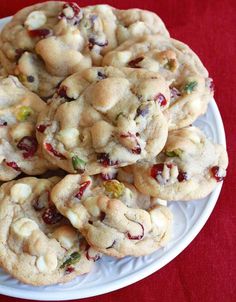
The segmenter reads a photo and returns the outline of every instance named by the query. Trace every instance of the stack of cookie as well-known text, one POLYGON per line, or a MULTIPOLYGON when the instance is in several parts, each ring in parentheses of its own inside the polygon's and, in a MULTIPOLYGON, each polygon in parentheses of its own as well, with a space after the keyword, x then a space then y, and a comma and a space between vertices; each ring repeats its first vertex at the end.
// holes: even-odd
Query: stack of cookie
POLYGON ((137 9, 119 10, 106 5, 100 5, 81 8, 75 3, 47 2, 20 10, 1 32, 0 45, 0 59, 4 75, 0 80, 0 181, 4 182, 0 189, 0 266, 14 277, 28 284, 43 285, 68 281, 81 274, 89 272, 94 264, 103 254, 115 257, 136 256, 146 255, 165 245, 171 237, 172 214, 167 205, 167 201, 199 199, 207 196, 225 176, 228 163, 227 153, 224 147, 209 141, 201 130, 191 125, 200 115, 204 114, 213 95, 213 83, 199 58, 187 45, 171 38, 161 19, 154 13, 137 9))

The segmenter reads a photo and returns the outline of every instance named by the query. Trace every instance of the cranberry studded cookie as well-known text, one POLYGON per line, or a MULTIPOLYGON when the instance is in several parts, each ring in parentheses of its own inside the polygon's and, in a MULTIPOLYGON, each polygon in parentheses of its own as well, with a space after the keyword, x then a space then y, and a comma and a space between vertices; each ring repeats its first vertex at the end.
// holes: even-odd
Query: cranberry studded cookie
POLYGON ((59 1, 48 1, 50 2, 40 3, 20 10, 4 28, 1 34, 0 49, 0 58, 7 72, 19 76, 23 84, 33 91, 46 98, 52 95, 59 83, 69 75, 82 69, 90 67, 92 64, 99 65, 104 54, 119 45, 119 42, 130 37, 140 36, 144 33, 160 33, 168 36, 168 32, 163 23, 158 16, 151 12, 134 9, 124 11, 115 9, 107 5, 100 5, 81 8, 77 4, 72 2, 68 3, 59 1))
POLYGON ((51 193, 51 197, 58 210, 69 219, 73 226, 79 230, 87 240, 91 247, 107 255, 118 257, 120 258, 128 255, 139 256, 150 254, 166 244, 170 238, 172 221, 172 215, 170 211, 166 206, 157 204, 151 204, 147 210, 141 209, 137 207, 137 200, 141 194, 130 184, 120 182, 117 180, 99 181, 97 177, 92 177, 84 175, 68 175, 53 188, 51 193))
POLYGON ((46 105, 39 97, 27 89, 20 83, 16 77, 10 76, 7 78, 0 78, 0 180, 4 181, 13 179, 23 172, 29 175, 35 175, 44 173, 49 168, 53 166, 50 163, 42 157, 41 151, 35 136, 35 125, 39 112, 45 109, 46 105))
POLYGON ((213 191, 218 182, 222 181, 226 174, 226 169, 228 165, 228 157, 225 148, 221 145, 215 144, 208 140, 202 132, 197 128, 193 126, 169 132, 167 143, 163 150, 156 158, 155 163, 148 163, 138 164, 133 166, 134 176, 134 183, 141 192, 152 196, 169 200, 187 200, 203 198, 213 191))
POLYGON ((79 275, 89 272, 93 264, 94 260, 98 258, 99 254, 89 247, 77 230, 70 225, 68 220, 61 215, 50 200, 50 192, 52 188, 60 179, 57 177, 46 179, 37 179, 32 177, 28 177, 13 181, 3 184, 0 189, 0 196, 1 200, 0 209, 0 266, 6 271, 14 277, 25 283, 36 285, 45 285, 68 281, 79 275))
POLYGON ((171 95, 170 106, 164 111, 169 118, 169 129, 178 129, 189 125, 197 119, 198 117, 206 112, 208 104, 213 95, 213 85, 212 80, 208 77, 208 73, 198 57, 186 44, 170 38, 160 35, 147 35, 140 38, 132 39, 125 42, 114 50, 105 55, 103 61, 103 65, 111 65, 117 67, 122 67, 143 68, 160 73, 166 80, 170 82, 170 87, 171 95))
POLYGON ((162 113, 162 109, 167 108, 169 101, 169 90, 168 85, 162 77, 155 73, 144 70, 137 70, 129 68, 119 69, 111 67, 88 69, 73 75, 63 81, 54 97, 49 101, 47 109, 40 114, 37 124, 37 137, 42 147, 45 157, 54 164, 71 173, 76 173, 86 171, 89 175, 103 172, 108 167, 116 167, 129 165, 143 159, 153 158, 161 151, 165 144, 167 138, 168 126, 167 121, 162 113))

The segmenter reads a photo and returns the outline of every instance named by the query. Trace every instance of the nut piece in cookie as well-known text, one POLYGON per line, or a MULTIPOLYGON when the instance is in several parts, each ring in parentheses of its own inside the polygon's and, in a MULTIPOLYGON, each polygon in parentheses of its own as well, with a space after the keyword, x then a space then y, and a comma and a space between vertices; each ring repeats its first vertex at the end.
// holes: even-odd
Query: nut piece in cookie
POLYGON ((79 275, 89 272, 95 260, 101 255, 90 248, 78 231, 71 226, 68 220, 59 213, 50 198, 50 192, 52 188, 60 179, 57 177, 46 179, 40 179, 29 177, 6 183, 1 186, 0 191, 1 202, 0 207, 0 265, 3 269, 14 277, 25 283, 39 286, 69 281, 79 275), (90 254, 94 256, 89 257, 90 254))
POLYGON ((52 166, 47 160, 43 158, 40 146, 38 144, 35 133, 35 125, 39 113, 46 109, 46 105, 38 96, 31 92, 22 85, 16 77, 10 76, 9 77, 0 79, 0 180, 4 181, 13 179, 22 173, 22 172, 29 175, 36 175, 44 173, 48 169, 52 168, 52 166))
POLYGON ((129 68, 119 69, 112 67, 102 67, 100 68, 92 68, 85 70, 81 73, 76 73, 62 82, 53 98, 49 100, 47 110, 40 114, 37 124, 37 137, 47 159, 54 164, 71 173, 80 173, 84 171, 91 175, 103 172, 109 167, 117 167, 129 165, 143 159, 151 159, 161 151, 167 139, 168 123, 162 112, 162 106, 157 98, 165 99, 164 108, 168 107, 170 95, 168 85, 162 77, 157 73, 129 68))
POLYGON ((213 191, 218 182, 222 181, 226 175, 226 169, 228 165, 228 157, 225 148, 221 145, 212 143, 198 128, 192 126, 182 129, 169 132, 168 140, 162 152, 156 158, 154 162, 139 164, 133 166, 134 176, 134 182, 137 187, 142 193, 168 200, 190 200, 203 198, 213 191))
POLYGON ((81 8, 75 2, 47 1, 49 2, 39 3, 25 8, 16 13, 12 19, 3 29, 0 36, 0 59, 4 68, 8 74, 18 75, 24 85, 44 98, 50 97, 55 91, 60 82, 68 76, 76 72, 94 65, 96 66, 100 65, 104 54, 118 46, 122 42, 127 39, 134 37, 138 37, 144 34, 154 34, 159 33, 167 36, 169 35, 161 19, 154 13, 137 9, 125 10, 118 10, 107 5, 98 5, 81 8))
MULTIPOLYGON (((117 67, 130 67, 138 69, 143 68, 160 73, 170 83, 170 90, 171 96, 169 108, 164 108, 166 116, 169 118, 169 130, 178 129, 187 126, 194 122, 198 117, 206 112, 208 104, 213 95, 213 84, 212 79, 208 78, 208 73, 197 55, 185 44, 181 42, 162 35, 144 35, 144 36, 128 40, 112 51, 106 54, 103 59, 103 65, 111 65, 117 67)), ((159 96, 158 100, 161 104, 165 103, 162 96, 159 96)))
POLYGON ((124 257, 128 255, 139 256, 150 254, 167 243, 171 233, 172 215, 169 209, 164 205, 154 204, 148 196, 144 196, 138 192, 132 184, 124 183, 114 180, 103 181, 95 176, 92 177, 84 175, 68 175, 53 188, 51 195, 52 200, 59 211, 69 219, 73 226, 80 231, 92 247, 107 255, 118 257, 124 257), (143 206, 147 209, 139 209, 140 204, 138 199, 149 201, 143 206))

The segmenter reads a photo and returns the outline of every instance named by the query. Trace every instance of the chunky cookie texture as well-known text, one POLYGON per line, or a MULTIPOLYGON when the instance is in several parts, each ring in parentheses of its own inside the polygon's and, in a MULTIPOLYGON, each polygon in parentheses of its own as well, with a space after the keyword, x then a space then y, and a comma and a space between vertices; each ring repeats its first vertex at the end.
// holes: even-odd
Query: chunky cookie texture
POLYGON ((44 173, 48 168, 52 168, 52 166, 47 160, 42 157, 42 153, 35 136, 35 125, 39 112, 46 109, 46 105, 38 96, 31 92, 22 85, 16 77, 10 76, 7 78, 0 78, 0 180, 4 181, 13 179, 22 173, 22 172, 29 175, 35 175, 44 173))
POLYGON ((52 190, 51 197, 58 210, 69 219, 73 226, 83 234, 90 245, 97 250, 107 255, 118 257, 124 257, 128 255, 137 256, 150 254, 167 243, 170 238, 172 219, 172 215, 169 209, 164 205, 154 203, 154 201, 138 192, 132 184, 119 182, 118 180, 99 181, 99 178, 82 175, 67 175, 64 179, 57 184, 52 190), (139 200, 142 200, 143 206, 147 210, 139 208, 141 204, 139 200))
POLYGON ((226 150, 223 146, 211 142, 206 137, 198 128, 192 126, 178 130, 170 131, 167 142, 162 152, 157 156, 155 161, 148 163, 138 164, 133 166, 134 176, 134 182, 137 187, 142 193, 169 200, 187 200, 203 198, 213 191, 218 182, 222 181, 226 175, 226 169, 228 165, 228 158, 226 150))
POLYGON ((57 177, 46 179, 37 179, 32 177, 28 177, 6 183, 1 186, 0 191, 1 202, 0 207, 0 265, 4 270, 24 283, 35 285, 46 285, 56 283, 69 281, 79 275, 89 272, 92 266, 95 258, 99 258, 99 253, 95 253, 86 243, 82 237, 56 209, 50 198, 50 192, 52 188, 60 179, 57 177))
POLYGON ((7 72, 19 76, 23 84, 33 91, 46 98, 52 95, 59 83, 69 75, 82 69, 90 67, 92 65, 100 65, 103 55, 118 46, 120 43, 132 37, 142 36, 144 34, 152 34, 159 33, 168 36, 169 34, 160 18, 154 13, 137 9, 124 10, 118 10, 107 5, 100 5, 81 8, 74 2, 69 3, 57 1, 44 2, 25 8, 18 12, 8 24, 4 28, 1 34, 0 45, 0 58, 7 72))
POLYGON ((189 125, 195 121, 198 117, 206 112, 208 104, 213 95, 213 84, 212 79, 208 78, 208 73, 198 57, 187 45, 181 42, 162 35, 143 35, 145 36, 128 40, 115 49, 106 54, 103 60, 103 65, 111 65, 117 67, 122 67, 143 68, 160 73, 170 84, 170 91, 171 95, 170 106, 164 111, 169 119, 169 130, 181 128, 189 125))
POLYGON ((152 158, 160 152, 166 142, 168 129, 168 123, 161 111, 168 106, 170 95, 168 85, 163 78, 156 73, 143 70, 138 70, 129 68, 119 69, 110 67, 88 69, 80 73, 75 74, 63 81, 54 97, 48 102, 47 109, 40 114, 37 124, 37 136, 46 158, 54 164, 71 173, 80 173, 84 171, 91 175, 103 172, 109 167, 125 166, 134 163, 139 160, 152 158), (164 99, 165 103, 158 101, 164 99))

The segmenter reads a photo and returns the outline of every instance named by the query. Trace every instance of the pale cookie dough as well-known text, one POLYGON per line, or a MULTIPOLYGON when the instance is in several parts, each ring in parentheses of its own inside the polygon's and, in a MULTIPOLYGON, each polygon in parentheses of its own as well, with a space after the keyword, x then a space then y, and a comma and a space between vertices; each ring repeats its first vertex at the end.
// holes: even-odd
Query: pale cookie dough
POLYGON ((48 169, 53 167, 47 160, 42 157, 42 153, 35 136, 35 125, 39 113, 46 108, 45 103, 36 95, 23 86, 16 77, 10 76, 7 78, 0 78, 0 180, 4 181, 13 179, 23 172, 29 175, 36 175, 44 173, 48 169))
POLYGON ((225 148, 221 145, 213 143, 197 128, 193 126, 170 132, 168 138, 166 145, 163 150, 156 158, 155 162, 138 164, 133 166, 134 176, 134 182, 137 187, 142 193, 163 199, 172 200, 188 200, 204 198, 214 190, 218 182, 222 181, 226 175, 226 169, 228 165, 228 157, 225 148))
POLYGON ((102 59, 104 54, 118 46, 124 40, 140 36, 144 34, 154 34, 158 33, 169 36, 169 34, 160 18, 155 14, 151 12, 138 9, 123 10, 119 10, 107 5, 98 5, 81 8, 75 3, 71 2, 49 1, 24 8, 18 12, 2 31, 0 41, 0 59, 7 72, 11 74, 18 75, 24 85, 41 96, 47 98, 53 94, 58 84, 69 75, 93 65, 100 65, 102 59))
POLYGON ((168 123, 161 110, 168 106, 170 95, 168 85, 158 73, 128 68, 119 69, 112 67, 98 68, 94 67, 75 74, 63 81, 54 97, 48 101, 47 109, 40 114, 37 123, 37 137, 42 147, 45 157, 55 165, 71 173, 86 171, 89 175, 103 172, 109 166, 117 167, 131 164, 143 159, 153 158, 161 151, 165 144, 168 132, 168 123))
POLYGON ((154 204, 150 203, 150 197, 140 194, 133 185, 126 183, 122 183, 117 180, 99 181, 96 177, 92 177, 84 175, 68 175, 54 187, 51 193, 51 197, 58 210, 69 219, 73 226, 79 230, 93 248, 107 255, 114 256, 119 258, 131 255, 136 257, 149 254, 164 246, 170 240, 172 220, 172 215, 169 209, 165 205, 154 204), (149 206, 146 210, 138 208, 139 204, 136 200, 149 199, 149 206))
POLYGON ((6 183, 1 186, 0 191, 0 254, 0 266, 7 272, 19 280, 25 283, 39 286, 57 283, 66 282, 81 274, 88 273, 91 269, 94 261, 99 255, 85 243, 82 237, 56 209, 50 199, 50 190, 60 179, 57 177, 46 179, 37 179, 32 177, 28 177, 6 183))
POLYGON ((213 96, 213 84, 212 79, 208 78, 208 73, 198 57, 187 45, 179 41, 160 35, 147 35, 140 38, 131 39, 125 42, 115 49, 106 54, 103 60, 103 66, 110 65, 117 67, 121 67, 144 68, 151 71, 158 72, 170 83, 170 89, 171 95, 170 106, 164 111, 169 119, 169 130, 181 128, 189 125, 195 121, 198 117, 206 112, 208 104, 213 96))

